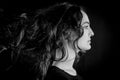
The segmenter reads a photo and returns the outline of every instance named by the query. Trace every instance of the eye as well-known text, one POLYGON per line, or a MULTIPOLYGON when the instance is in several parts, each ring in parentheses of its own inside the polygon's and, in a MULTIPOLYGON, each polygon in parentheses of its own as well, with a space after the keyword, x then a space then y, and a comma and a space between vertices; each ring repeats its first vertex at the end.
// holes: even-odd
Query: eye
POLYGON ((86 28, 90 27, 88 26, 88 25, 84 27, 86 28))
POLYGON ((83 28, 88 29, 89 27, 89 25, 84 25, 83 28))

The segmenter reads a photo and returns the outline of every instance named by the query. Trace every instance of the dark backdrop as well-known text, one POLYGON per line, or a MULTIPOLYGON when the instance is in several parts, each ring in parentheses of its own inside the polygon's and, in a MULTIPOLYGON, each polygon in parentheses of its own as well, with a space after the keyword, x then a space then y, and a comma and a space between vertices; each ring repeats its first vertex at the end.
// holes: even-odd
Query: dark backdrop
MULTIPOLYGON (((80 0, 69 0, 70 3, 73 3, 84 6, 86 10, 89 17, 91 23, 91 27, 93 30, 95 34, 93 38, 92 39, 92 49, 85 54, 85 55, 81 57, 81 59, 80 63, 78 67, 78 73, 82 75, 86 80, 90 79, 94 80, 109 79, 118 79, 119 77, 120 66, 119 65, 119 56, 120 58, 119 49, 119 40, 118 40, 120 35, 119 34, 119 8, 119 4, 116 4, 119 2, 113 1, 115 2, 110 1, 100 0, 93 1, 89 1, 85 0, 84 1, 80 0)), ((40 8, 47 7, 55 3, 63 2, 62 0, 50 1, 45 0, 43 1, 21 1, 17 1, 13 2, 9 1, 10 2, 5 2, 5 1, 0 3, 0 20, 1 20, 0 24, 3 25, 8 23, 12 21, 10 20, 17 15, 23 12, 29 12, 32 10, 38 9, 40 8)), ((29 75, 33 74, 31 73, 27 74, 24 69, 20 69, 19 71, 24 70, 23 73, 18 73, 21 74, 26 75, 27 77, 31 77, 29 75)), ((0 66, 4 63, 7 63, 2 60, 2 64, 0 66)), ((19 67, 23 68, 22 66, 19 67)))

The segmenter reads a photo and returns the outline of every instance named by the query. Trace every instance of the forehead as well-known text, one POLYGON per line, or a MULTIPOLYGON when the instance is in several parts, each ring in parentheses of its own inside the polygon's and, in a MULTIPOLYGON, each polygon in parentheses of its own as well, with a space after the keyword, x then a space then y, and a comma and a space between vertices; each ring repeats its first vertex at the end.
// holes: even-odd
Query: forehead
POLYGON ((82 10, 81 11, 81 12, 83 16, 82 20, 81 25, 87 22, 87 23, 91 23, 89 21, 89 19, 86 13, 82 10))

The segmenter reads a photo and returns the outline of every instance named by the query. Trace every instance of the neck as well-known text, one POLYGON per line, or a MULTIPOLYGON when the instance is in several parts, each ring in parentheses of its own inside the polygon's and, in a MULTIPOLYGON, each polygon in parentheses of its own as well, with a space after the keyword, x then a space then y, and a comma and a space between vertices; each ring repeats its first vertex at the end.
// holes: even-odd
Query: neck
POLYGON ((73 64, 75 59, 70 59, 72 60, 67 60, 63 62, 59 61, 60 62, 54 62, 54 66, 55 66, 63 70, 69 74, 72 75, 76 75, 76 71, 73 67, 73 64))
POLYGON ((75 52, 71 49, 68 48, 66 52, 66 53, 69 55, 64 58, 62 58, 64 59, 60 61, 56 61, 52 64, 55 64, 53 65, 63 70, 69 74, 72 75, 76 76, 74 75, 76 75, 76 71, 73 67, 73 66, 75 59, 75 52), (67 58, 67 59, 66 60, 66 58, 67 58))
POLYGON ((72 60, 61 61, 57 61, 56 60, 55 65, 65 69, 72 69, 73 67, 74 59, 70 59, 72 60))
MULTIPOLYGON (((65 56, 62 60, 53 62, 53 65, 63 70, 69 74, 72 75, 76 75, 76 71, 73 67, 74 61, 76 56, 75 51, 72 49, 73 48, 68 45, 66 45, 65 48, 66 52, 65 50, 66 55, 65 56)), ((55 53, 58 54, 59 54, 58 57, 60 56, 60 53, 60 52, 55 53)), ((57 57, 57 56, 56 56, 56 57, 57 57)))

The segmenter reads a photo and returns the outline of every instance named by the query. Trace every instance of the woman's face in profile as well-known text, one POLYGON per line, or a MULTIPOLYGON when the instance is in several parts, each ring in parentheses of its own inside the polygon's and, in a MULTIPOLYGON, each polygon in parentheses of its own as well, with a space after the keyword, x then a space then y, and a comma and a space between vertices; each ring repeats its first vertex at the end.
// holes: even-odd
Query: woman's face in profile
POLYGON ((92 49, 91 48, 91 44, 90 46, 91 40, 91 36, 95 35, 94 34, 94 33, 90 27, 90 23, 87 15, 84 11, 81 11, 83 16, 83 18, 81 24, 81 25, 83 29, 83 34, 78 40, 78 46, 80 49, 85 51, 86 50, 92 49))

